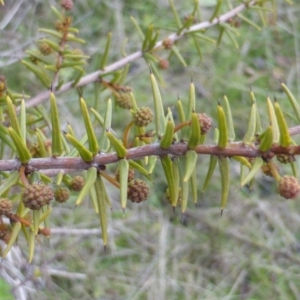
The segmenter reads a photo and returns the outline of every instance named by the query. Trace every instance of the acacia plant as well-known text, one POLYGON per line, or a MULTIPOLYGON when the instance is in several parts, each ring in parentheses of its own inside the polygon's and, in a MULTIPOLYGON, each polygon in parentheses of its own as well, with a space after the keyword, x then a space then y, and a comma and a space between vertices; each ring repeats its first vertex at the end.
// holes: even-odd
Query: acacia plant
MULTIPOLYGON (((125 54, 125 47, 121 47, 123 58, 111 64, 107 64, 110 52, 111 32, 106 37, 106 46, 102 52, 94 73, 84 74, 90 57, 76 47, 86 42, 79 35, 79 30, 72 25, 73 1, 62 0, 59 7, 52 7, 54 28, 40 28, 43 37, 36 42, 36 46, 26 50, 26 56, 21 62, 45 89, 36 95, 27 95, 27 91, 13 91, 2 73, 0 79, 0 139, 0 168, 1 176, 0 197, 0 237, 7 245, 2 254, 4 258, 21 234, 26 239, 29 249, 29 261, 32 261, 37 235, 50 236, 49 220, 52 210, 51 206, 52 200, 62 203, 67 201, 71 193, 77 193, 76 207, 89 199, 99 217, 102 233, 103 245, 107 246, 107 210, 111 206, 107 187, 112 184, 119 189, 121 208, 125 211, 127 200, 137 203, 145 201, 151 192, 148 183, 155 168, 162 168, 168 186, 166 196, 174 210, 179 206, 184 216, 189 201, 196 205, 198 200, 196 170, 199 155, 210 155, 210 162, 202 188, 203 193, 207 188, 217 165, 220 173, 221 194, 220 199, 221 216, 226 205, 230 186, 230 161, 237 161, 240 165, 240 186, 252 185, 256 173, 262 169, 265 174, 273 177, 280 195, 287 199, 294 199, 300 192, 294 157, 300 153, 300 148, 291 138, 300 132, 300 126, 289 128, 279 101, 266 97, 267 104, 265 113, 268 117, 268 125, 263 128, 254 93, 250 90, 250 115, 246 116, 248 125, 241 141, 235 141, 235 128, 229 101, 226 96, 212 102, 216 109, 216 128, 212 128, 212 118, 198 107, 193 79, 190 84, 187 103, 179 99, 174 102, 174 108, 166 107, 160 93, 160 85, 163 81, 161 70, 169 67, 169 59, 161 59, 160 52, 168 53, 169 57, 176 57, 182 64, 187 65, 176 44, 184 37, 190 39, 201 59, 202 55, 201 44, 209 41, 219 46, 226 34, 236 47, 240 21, 259 29, 260 25, 251 20, 252 15, 258 13, 263 24, 268 14, 275 14, 276 8, 275 0, 243 1, 233 9, 230 2, 219 0, 209 20, 200 21, 199 1, 195 0, 190 15, 180 19, 172 0, 169 1, 177 28, 173 34, 162 37, 158 29, 152 24, 143 30, 133 17, 132 21, 141 39, 140 50, 129 55, 125 54), (153 107, 142 106, 136 99, 131 87, 124 84, 131 62, 142 57, 149 66, 149 83, 152 87, 153 107), (72 89, 78 90, 78 98, 72 102, 79 106, 86 133, 80 137, 76 136, 74 124, 62 125, 57 96, 63 101, 63 93, 72 89), (89 107, 85 100, 83 87, 93 83, 97 88, 97 95, 105 98, 105 114, 100 114, 96 107, 89 107), (114 104, 121 107, 124 114, 131 116, 131 120, 118 135, 112 126, 114 104), (278 163, 291 165, 292 175, 279 175, 278 163), (207 28, 215 26, 219 34, 215 40, 208 35, 207 28), (115 164, 116 174, 106 169, 109 164, 115 164), (152 121, 154 130, 146 129, 152 121), (101 128, 100 135, 95 133, 97 127, 101 128), (72 176, 75 171, 81 175, 72 176)), ((281 87, 289 100, 294 112, 295 120, 300 123, 300 106, 286 85, 281 82, 281 87)))

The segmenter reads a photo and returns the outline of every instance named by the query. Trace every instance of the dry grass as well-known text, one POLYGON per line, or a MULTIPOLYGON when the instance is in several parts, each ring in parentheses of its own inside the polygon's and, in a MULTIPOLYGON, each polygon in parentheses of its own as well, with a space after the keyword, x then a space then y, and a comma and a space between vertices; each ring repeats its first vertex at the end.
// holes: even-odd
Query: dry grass
POLYGON ((21 271, 19 275, 23 280, 20 288, 31 287, 36 291, 27 298, 51 299, 183 299, 298 299, 300 291, 298 287, 300 258, 299 253, 299 237, 297 233, 300 229, 299 206, 296 202, 288 203, 274 196, 264 199, 258 199, 252 194, 246 198, 242 197, 240 192, 235 192, 236 196, 241 196, 239 200, 232 199, 224 216, 220 219, 219 208, 204 207, 197 209, 189 209, 186 214, 186 225, 179 224, 180 214, 173 215, 169 208, 156 208, 151 204, 152 200, 137 207, 130 207, 124 218, 119 213, 113 213, 109 223, 110 240, 107 253, 103 250, 96 216, 92 210, 87 208, 74 211, 71 204, 64 209, 58 208, 55 212, 56 217, 63 220, 64 227, 54 228, 50 241, 41 241, 34 264, 29 266, 22 257, 22 253, 15 254, 17 247, 2 266, 13 277, 19 276, 13 273, 16 263, 21 271))

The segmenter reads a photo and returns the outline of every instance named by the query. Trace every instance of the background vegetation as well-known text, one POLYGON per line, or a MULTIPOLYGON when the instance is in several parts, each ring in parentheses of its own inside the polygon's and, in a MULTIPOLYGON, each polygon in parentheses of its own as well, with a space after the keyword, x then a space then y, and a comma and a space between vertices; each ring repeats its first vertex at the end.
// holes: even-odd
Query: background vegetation
MULTIPOLYGON (((13 299, 13 294, 22 299, 238 299, 300 299, 299 278, 300 252, 300 200, 286 202, 275 193, 275 183, 262 175, 258 176, 253 190, 239 189, 238 181, 232 184, 229 202, 224 214, 220 219, 220 188, 218 171, 206 193, 200 196, 200 191, 207 168, 208 157, 201 156, 198 171, 199 185, 199 208, 195 209, 191 203, 182 225, 179 211, 174 215, 164 196, 166 184, 158 167, 151 185, 152 194, 147 202, 140 205, 129 204, 124 218, 120 209, 118 191, 112 188, 110 194, 113 201, 113 208, 109 222, 109 243, 107 253, 103 250, 99 227, 99 221, 88 202, 74 209, 75 196, 65 205, 56 209, 51 221, 52 233, 49 242, 41 240, 33 263, 28 266, 21 242, 0 265, 0 275, 5 280, 0 282, 0 299, 13 299), (12 289, 12 293, 8 292, 7 283, 12 289)), ((265 100, 266 94, 275 95, 283 101, 284 97, 280 89, 280 81, 285 82, 296 96, 300 95, 299 35, 300 27, 299 13, 300 4, 296 3, 292 6, 278 0, 276 15, 269 13, 265 28, 256 12, 251 12, 251 17, 263 30, 258 31, 244 22, 240 24, 239 50, 226 36, 217 49, 214 44, 203 43, 203 61, 188 39, 181 40, 178 45, 189 66, 184 68, 174 56, 170 60, 170 68, 163 72, 165 83, 162 91, 165 107, 173 106, 177 98, 187 99, 189 83, 192 76, 197 90, 198 107, 215 118, 215 101, 226 94, 235 109, 233 113, 237 135, 242 136, 249 110, 249 88, 254 89, 262 117, 266 107, 265 100)), ((126 49, 127 54, 140 49, 140 41, 129 16, 134 16, 144 28, 151 23, 160 28, 162 38, 175 28, 168 1, 161 1, 77 0, 74 9, 74 25, 80 29, 80 36, 88 42, 81 49, 91 57, 86 73, 95 70, 98 56, 103 50, 108 32, 112 32, 113 38, 110 56, 111 63, 121 57, 120 51, 123 41, 128 38, 126 49)), ((23 50, 35 47, 35 42, 43 35, 38 32, 38 28, 51 26, 55 19, 49 8, 50 4, 58 6, 58 1, 32 1, 10 0, 0 11, 0 28, 1 32, 0 60, 1 74, 5 75, 10 88, 33 96, 43 89, 18 61, 25 55, 23 50)), ((131 86, 139 103, 152 106, 152 97, 147 64, 141 59, 132 64, 126 84, 131 86)), ((66 116, 64 127, 68 121, 73 125, 80 123, 76 90, 59 96, 61 116, 66 116)), ((123 129, 125 119, 131 116, 116 106, 114 113, 113 128, 117 131, 123 129)), ((192 1, 174 1, 182 18, 192 11, 192 1)), ((203 0, 201 4, 202 19, 208 19, 216 1, 203 0)), ((89 86, 83 89, 85 99, 95 105, 94 86, 89 86)), ((233 164, 231 170, 234 178, 238 178, 239 167, 233 164)), ((213 38, 217 38, 217 31, 211 27, 208 34, 213 38)), ((104 99, 97 99, 97 106, 101 110, 104 99)), ((74 128, 79 133, 82 125, 74 128)), ((234 6, 241 1, 231 1, 234 6)))

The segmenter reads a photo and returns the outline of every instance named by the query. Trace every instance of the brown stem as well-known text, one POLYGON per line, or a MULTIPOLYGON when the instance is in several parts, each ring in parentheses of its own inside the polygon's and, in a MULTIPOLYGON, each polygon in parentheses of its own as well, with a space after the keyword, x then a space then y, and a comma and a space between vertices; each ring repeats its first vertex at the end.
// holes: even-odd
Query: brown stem
POLYGON ((25 219, 21 217, 16 214, 11 213, 6 215, 11 221, 15 222, 19 222, 25 226, 28 227, 32 224, 31 223, 30 221, 25 219))
POLYGON ((183 122, 177 125, 174 129, 174 133, 175 133, 181 129, 186 126, 189 126, 190 125, 190 121, 186 121, 184 122, 183 122))
MULTIPOLYGON (((81 158, 76 157, 38 158, 31 159, 28 164, 28 167, 38 170, 57 170, 66 169, 79 170, 88 169, 92 164, 105 165, 117 162, 119 159, 115 152, 109 153, 101 153, 95 157, 93 161, 89 163, 84 162, 81 158)), ((157 156, 171 155, 178 156, 184 155, 188 150, 187 143, 183 142, 176 143, 172 145, 167 149, 162 149, 157 141, 154 143, 128 149, 126 158, 129 159, 135 160, 154 155, 157 156)), ((236 156, 253 157, 262 156, 262 153, 254 146, 247 146, 240 142, 234 142, 228 144, 227 148, 221 149, 214 145, 198 145, 194 150, 199 154, 221 156, 229 157, 236 156)), ((270 159, 274 155, 281 154, 300 155, 300 146, 291 145, 287 149, 277 145, 273 145, 270 149, 267 154, 270 159)), ((21 164, 16 158, 11 160, 0 160, 0 171, 12 171, 20 168, 21 164)), ((292 136, 300 133, 300 125, 289 129, 292 136)))
MULTIPOLYGON (((112 152, 113 153, 102 153, 96 156, 91 163, 86 163, 80 158, 67 157, 49 158, 41 158, 31 159, 28 164, 35 169, 40 170, 58 169, 58 171, 62 169, 84 170, 89 168, 91 164, 105 165, 117 162, 119 159, 116 153, 112 152)), ((135 160, 154 155, 159 156, 169 155, 179 156, 183 155, 187 152, 188 148, 187 144, 183 142, 172 144, 169 149, 161 149, 159 143, 155 143, 143 146, 128 149, 127 159, 135 160)), ((221 149, 214 145, 199 145, 194 149, 198 154, 202 154, 229 157, 236 156, 253 157, 262 156, 261 152, 256 148, 246 146, 241 143, 230 143, 226 148, 221 149)), ((276 145, 269 149, 269 154, 288 154, 292 152, 296 155, 300 154, 300 146, 291 146, 287 149, 276 145)), ((10 171, 20 168, 20 163, 16 160, 2 160, 0 163, 0 171, 10 171)))
MULTIPOLYGON (((6 217, 10 219, 10 221, 17 222, 19 222, 26 227, 30 227, 32 223, 28 220, 25 219, 21 217, 16 214, 10 213, 11 214, 6 214, 6 217)), ((45 227, 46 228, 39 228, 38 233, 43 235, 45 236, 49 236, 50 234, 50 229, 45 227)))
POLYGON ((102 176, 108 181, 115 186, 120 189, 120 185, 119 182, 117 182, 114 178, 110 176, 106 173, 102 171, 100 171, 101 176, 102 176))
POLYGON ((123 135, 123 144, 125 148, 128 148, 128 138, 130 130, 132 127, 134 123, 134 121, 131 121, 125 128, 123 135))
POLYGON ((26 167, 22 165, 19 170, 19 173, 22 184, 23 182, 23 184, 25 188, 28 184, 29 186, 29 182, 25 172, 26 171, 26 167))

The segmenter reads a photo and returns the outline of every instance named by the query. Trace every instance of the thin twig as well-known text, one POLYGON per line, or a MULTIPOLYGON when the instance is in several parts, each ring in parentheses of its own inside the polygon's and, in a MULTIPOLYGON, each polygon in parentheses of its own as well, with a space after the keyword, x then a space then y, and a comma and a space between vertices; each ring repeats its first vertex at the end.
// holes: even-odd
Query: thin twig
MULTIPOLYGON (((92 162, 87 163, 78 157, 66 157, 34 158, 29 161, 28 165, 29 169, 38 170, 57 170, 57 172, 63 169, 82 170, 87 169, 93 165, 105 165, 117 162, 119 159, 115 152, 109 153, 101 153, 96 156, 92 162)), ((227 148, 221 149, 214 145, 199 145, 194 150, 199 154, 211 155, 229 157, 235 156, 252 157, 263 156, 263 153, 259 151, 257 147, 244 145, 242 142, 234 142, 228 144, 227 148)), ((183 142, 174 143, 169 149, 161 149, 159 142, 147 145, 128 149, 126 159, 135 160, 143 158, 147 156, 163 156, 167 155, 182 156, 189 150, 187 143, 183 142)), ((280 154, 300 155, 300 146, 296 145, 292 145, 288 148, 284 148, 274 144, 267 153, 269 158, 279 153, 280 154)), ((21 168, 21 163, 16 159, 11 160, 0 160, 0 171, 11 171, 21 168)), ((290 129, 292 135, 298 134, 300 131, 300 126, 297 126, 290 129)))
POLYGON ((82 273, 69 272, 55 269, 47 269, 46 272, 47 275, 52 276, 58 277, 61 278, 66 278, 70 280, 85 280, 87 277, 87 275, 82 273))

